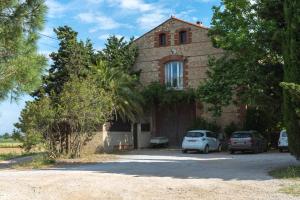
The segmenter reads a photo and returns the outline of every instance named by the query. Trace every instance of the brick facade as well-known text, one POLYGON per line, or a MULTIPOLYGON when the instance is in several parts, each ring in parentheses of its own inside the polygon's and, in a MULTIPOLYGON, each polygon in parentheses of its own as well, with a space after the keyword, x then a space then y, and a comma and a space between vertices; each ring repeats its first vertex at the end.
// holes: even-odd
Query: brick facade
POLYGON ((157 31, 159 32, 155 32, 154 41, 154 46, 155 48, 162 47, 166 47, 171 45, 171 35, 169 31, 157 31), (161 46, 160 43, 160 36, 161 34, 165 34, 166 36, 166 45, 161 46))
POLYGON ((187 35, 187 40, 185 44, 189 44, 192 43, 192 33, 191 28, 179 28, 181 29, 177 29, 174 34, 174 45, 183 45, 181 44, 180 43, 180 32, 185 31, 186 31, 187 35))
MULTIPOLYGON (((139 38, 135 40, 135 44, 139 47, 139 55, 133 70, 141 70, 140 78, 142 85, 147 85, 153 82, 159 82, 164 84, 165 80, 165 64, 170 61, 181 61, 184 63, 183 70, 183 82, 184 88, 192 88, 196 89, 207 77, 206 73, 208 64, 209 57, 215 57, 217 58, 223 55, 223 50, 219 49, 213 47, 210 39, 207 34, 208 33, 208 29, 199 24, 194 24, 177 19, 177 18, 171 18, 155 28, 151 30, 139 38), (187 31, 187 40, 185 44, 179 44, 179 31, 187 31), (159 34, 166 33, 167 38, 166 45, 161 47, 159 45, 159 34)), ((217 121, 223 127, 233 121, 238 123, 240 118, 239 109, 235 106, 231 105, 223 109, 223 114, 217 121)), ((210 119, 212 118, 211 114, 207 111, 207 105, 198 102, 196 108, 196 115, 205 118, 210 119)))

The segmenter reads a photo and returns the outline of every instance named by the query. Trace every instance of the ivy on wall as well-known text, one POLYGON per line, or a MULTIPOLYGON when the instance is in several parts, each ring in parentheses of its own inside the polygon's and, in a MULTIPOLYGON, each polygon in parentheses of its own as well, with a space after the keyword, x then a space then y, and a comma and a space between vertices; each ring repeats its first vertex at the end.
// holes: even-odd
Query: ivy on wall
POLYGON ((196 99, 195 93, 193 89, 181 90, 177 90, 168 88, 164 85, 161 84, 157 82, 154 82, 144 88, 142 92, 143 98, 144 96, 146 106, 158 105, 159 106, 168 105, 172 105, 180 103, 191 103, 195 102, 195 97, 196 99))

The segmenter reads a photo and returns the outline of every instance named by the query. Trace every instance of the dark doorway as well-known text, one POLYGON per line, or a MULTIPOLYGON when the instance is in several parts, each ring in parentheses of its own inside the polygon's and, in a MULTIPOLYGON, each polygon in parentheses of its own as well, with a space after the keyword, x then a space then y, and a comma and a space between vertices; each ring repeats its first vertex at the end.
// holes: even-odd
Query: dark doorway
POLYGON ((177 147, 181 145, 182 140, 185 135, 186 131, 191 127, 195 119, 196 115, 195 104, 193 103, 189 104, 183 103, 181 104, 165 106, 162 106, 156 109, 156 131, 155 136, 164 136, 168 138, 169 140, 169 145, 177 147))
POLYGON ((133 126, 133 135, 134 149, 137 149, 138 147, 138 140, 137 127, 137 123, 134 123, 133 126))

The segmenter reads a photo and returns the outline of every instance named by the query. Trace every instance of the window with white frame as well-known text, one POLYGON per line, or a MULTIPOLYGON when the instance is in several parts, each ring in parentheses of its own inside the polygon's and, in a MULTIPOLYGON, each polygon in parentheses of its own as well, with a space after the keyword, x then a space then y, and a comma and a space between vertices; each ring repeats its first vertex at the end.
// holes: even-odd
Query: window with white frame
POLYGON ((165 64, 165 83, 168 88, 181 89, 183 89, 183 62, 177 61, 172 61, 165 64))

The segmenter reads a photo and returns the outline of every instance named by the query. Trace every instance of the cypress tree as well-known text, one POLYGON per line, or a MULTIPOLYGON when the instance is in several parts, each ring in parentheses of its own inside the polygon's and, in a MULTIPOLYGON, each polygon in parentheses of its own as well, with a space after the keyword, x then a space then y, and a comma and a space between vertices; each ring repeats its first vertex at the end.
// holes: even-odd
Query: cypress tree
MULTIPOLYGON (((283 46, 284 68, 284 82, 300 84, 300 0, 284 0, 284 16, 286 24, 286 28, 284 33, 283 46)), ((292 154, 299 160, 300 158, 300 121, 299 117, 296 112, 297 106, 293 101, 292 94, 285 90, 284 93, 284 119, 287 130, 289 143, 289 147, 292 154)))

